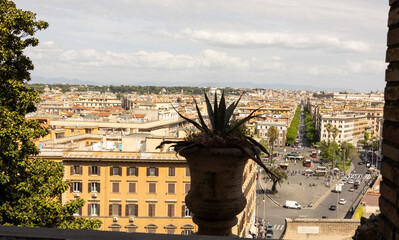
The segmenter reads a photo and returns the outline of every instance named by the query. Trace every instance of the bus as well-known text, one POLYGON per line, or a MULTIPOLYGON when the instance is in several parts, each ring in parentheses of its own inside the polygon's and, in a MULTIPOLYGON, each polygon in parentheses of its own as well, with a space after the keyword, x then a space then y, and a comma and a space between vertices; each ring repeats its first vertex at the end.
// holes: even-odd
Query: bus
POLYGON ((315 175, 318 176, 324 176, 327 174, 327 170, 326 167, 322 166, 318 166, 315 171, 315 175))
POLYGON ((311 156, 313 158, 317 158, 317 151, 312 151, 311 156))
POLYGON ((310 159, 306 159, 304 162, 304 166, 307 167, 311 167, 311 160, 310 159))

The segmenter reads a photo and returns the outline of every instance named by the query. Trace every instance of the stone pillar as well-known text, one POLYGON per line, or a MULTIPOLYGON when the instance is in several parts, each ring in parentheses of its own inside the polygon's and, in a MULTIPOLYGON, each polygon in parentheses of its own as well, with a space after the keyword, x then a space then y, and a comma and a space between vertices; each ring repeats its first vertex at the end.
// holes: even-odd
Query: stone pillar
POLYGON ((387 43, 388 48, 386 54, 386 62, 389 63, 386 72, 385 104, 384 111, 383 137, 382 148, 382 153, 384 157, 381 164, 381 171, 383 178, 380 188, 381 194, 379 204, 381 213, 378 222, 379 239, 399 240, 399 153, 399 0, 389 0, 390 9, 389 13, 387 43))

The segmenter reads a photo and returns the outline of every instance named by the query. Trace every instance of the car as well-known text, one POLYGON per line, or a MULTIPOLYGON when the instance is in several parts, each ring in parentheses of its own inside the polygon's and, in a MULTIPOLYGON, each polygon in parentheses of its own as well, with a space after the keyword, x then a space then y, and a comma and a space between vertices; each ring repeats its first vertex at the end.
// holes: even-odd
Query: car
POLYGON ((352 185, 348 190, 348 191, 353 192, 354 191, 354 187, 352 185))
POLYGON ((273 225, 272 224, 268 224, 266 228, 266 231, 270 231, 269 230, 273 231, 273 225))
POLYGON ((357 163, 359 164, 357 165, 361 165, 365 164, 361 161, 357 163))
POLYGON ((266 239, 273 239, 273 235, 271 234, 266 234, 266 239))
POLYGON ((322 216, 322 219, 327 219, 329 217, 325 216, 322 216))
POLYGON ((341 184, 345 184, 346 183, 346 179, 343 179, 341 182, 341 184))
POLYGON ((353 179, 348 179, 347 183, 349 184, 353 184, 354 183, 353 179))
POLYGON ((336 209, 336 205, 331 205, 329 209, 331 211, 335 211, 336 209))
POLYGON ((338 204, 345 205, 346 201, 345 199, 341 198, 338 203, 338 204))

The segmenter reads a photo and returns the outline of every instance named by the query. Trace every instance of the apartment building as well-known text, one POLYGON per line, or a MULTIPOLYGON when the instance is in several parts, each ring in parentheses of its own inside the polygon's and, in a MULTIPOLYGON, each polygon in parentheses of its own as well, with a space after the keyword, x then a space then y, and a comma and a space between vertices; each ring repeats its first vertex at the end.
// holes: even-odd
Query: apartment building
POLYGON ((262 138, 268 140, 267 132, 271 127, 275 127, 278 131, 278 140, 277 138, 274 144, 279 147, 284 147, 286 142, 287 125, 286 121, 267 120, 265 121, 256 121, 255 124, 255 133, 259 135, 262 138))
POLYGON ((327 124, 329 123, 334 127, 338 128, 339 132, 335 140, 338 144, 344 141, 351 143, 356 145, 359 140, 363 139, 365 131, 368 125, 365 115, 347 114, 337 114, 334 113, 327 115, 320 114, 320 124, 319 135, 321 141, 328 141, 328 139, 332 140, 332 136, 328 132, 326 128, 327 124))
MULTIPOLYGON (((192 214, 185 204, 185 197, 190 189, 190 172, 185 159, 171 152, 162 153, 148 152, 89 151, 54 151, 50 149, 43 149, 40 157, 54 161, 62 162, 65 168, 65 178, 71 182, 71 188, 61 196, 64 203, 79 197, 84 199, 86 203, 75 215, 76 217, 93 218, 100 219, 103 223, 100 230, 152 233, 175 234, 190 234, 197 231, 197 227, 192 220, 192 214)), ((250 221, 254 216, 255 212, 256 190, 255 182, 256 176, 256 164, 252 161, 248 161, 243 174, 243 191, 247 199, 247 205, 244 211, 238 215, 238 223, 233 229, 233 233, 243 237, 247 235, 250 225, 250 221)))

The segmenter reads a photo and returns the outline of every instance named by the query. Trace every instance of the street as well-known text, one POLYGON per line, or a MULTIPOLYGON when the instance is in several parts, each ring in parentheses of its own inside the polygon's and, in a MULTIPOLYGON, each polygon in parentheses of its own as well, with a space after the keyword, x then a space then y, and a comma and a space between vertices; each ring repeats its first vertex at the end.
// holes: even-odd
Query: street
MULTIPOLYGON (((358 180, 360 184, 358 188, 351 191, 348 190, 355 185, 352 183, 347 183, 343 184, 341 193, 335 192, 335 185, 343 180, 345 177, 339 179, 334 178, 331 187, 327 187, 327 177, 306 176, 302 174, 304 170, 309 168, 303 166, 302 162, 294 163, 290 162, 288 169, 288 179, 278 187, 278 194, 272 194, 266 190, 271 189, 271 182, 265 183, 262 176, 257 180, 257 205, 256 216, 263 219, 273 225, 273 238, 279 238, 284 231, 285 223, 285 218, 351 218, 353 212, 364 193, 364 189, 367 189, 367 184, 373 176, 365 172, 368 170, 365 164, 360 165, 361 159, 357 157, 353 159, 351 170, 347 172, 346 179, 354 181, 358 180), (302 209, 289 209, 283 207, 286 200, 290 200, 297 201, 302 207, 302 209), (342 197, 346 201, 344 205, 337 204, 342 197), (336 210, 329 210, 331 205, 336 205, 336 210), (263 193, 265 189, 268 194, 263 193)), ((304 146, 293 149, 289 147, 285 148, 276 148, 280 156, 293 151, 309 156, 314 149, 309 147, 304 134, 303 117, 300 117, 299 132, 300 145, 304 146)), ((317 161, 313 161, 312 167, 321 164, 317 161)), ((278 157, 277 163, 285 161, 278 157)))

